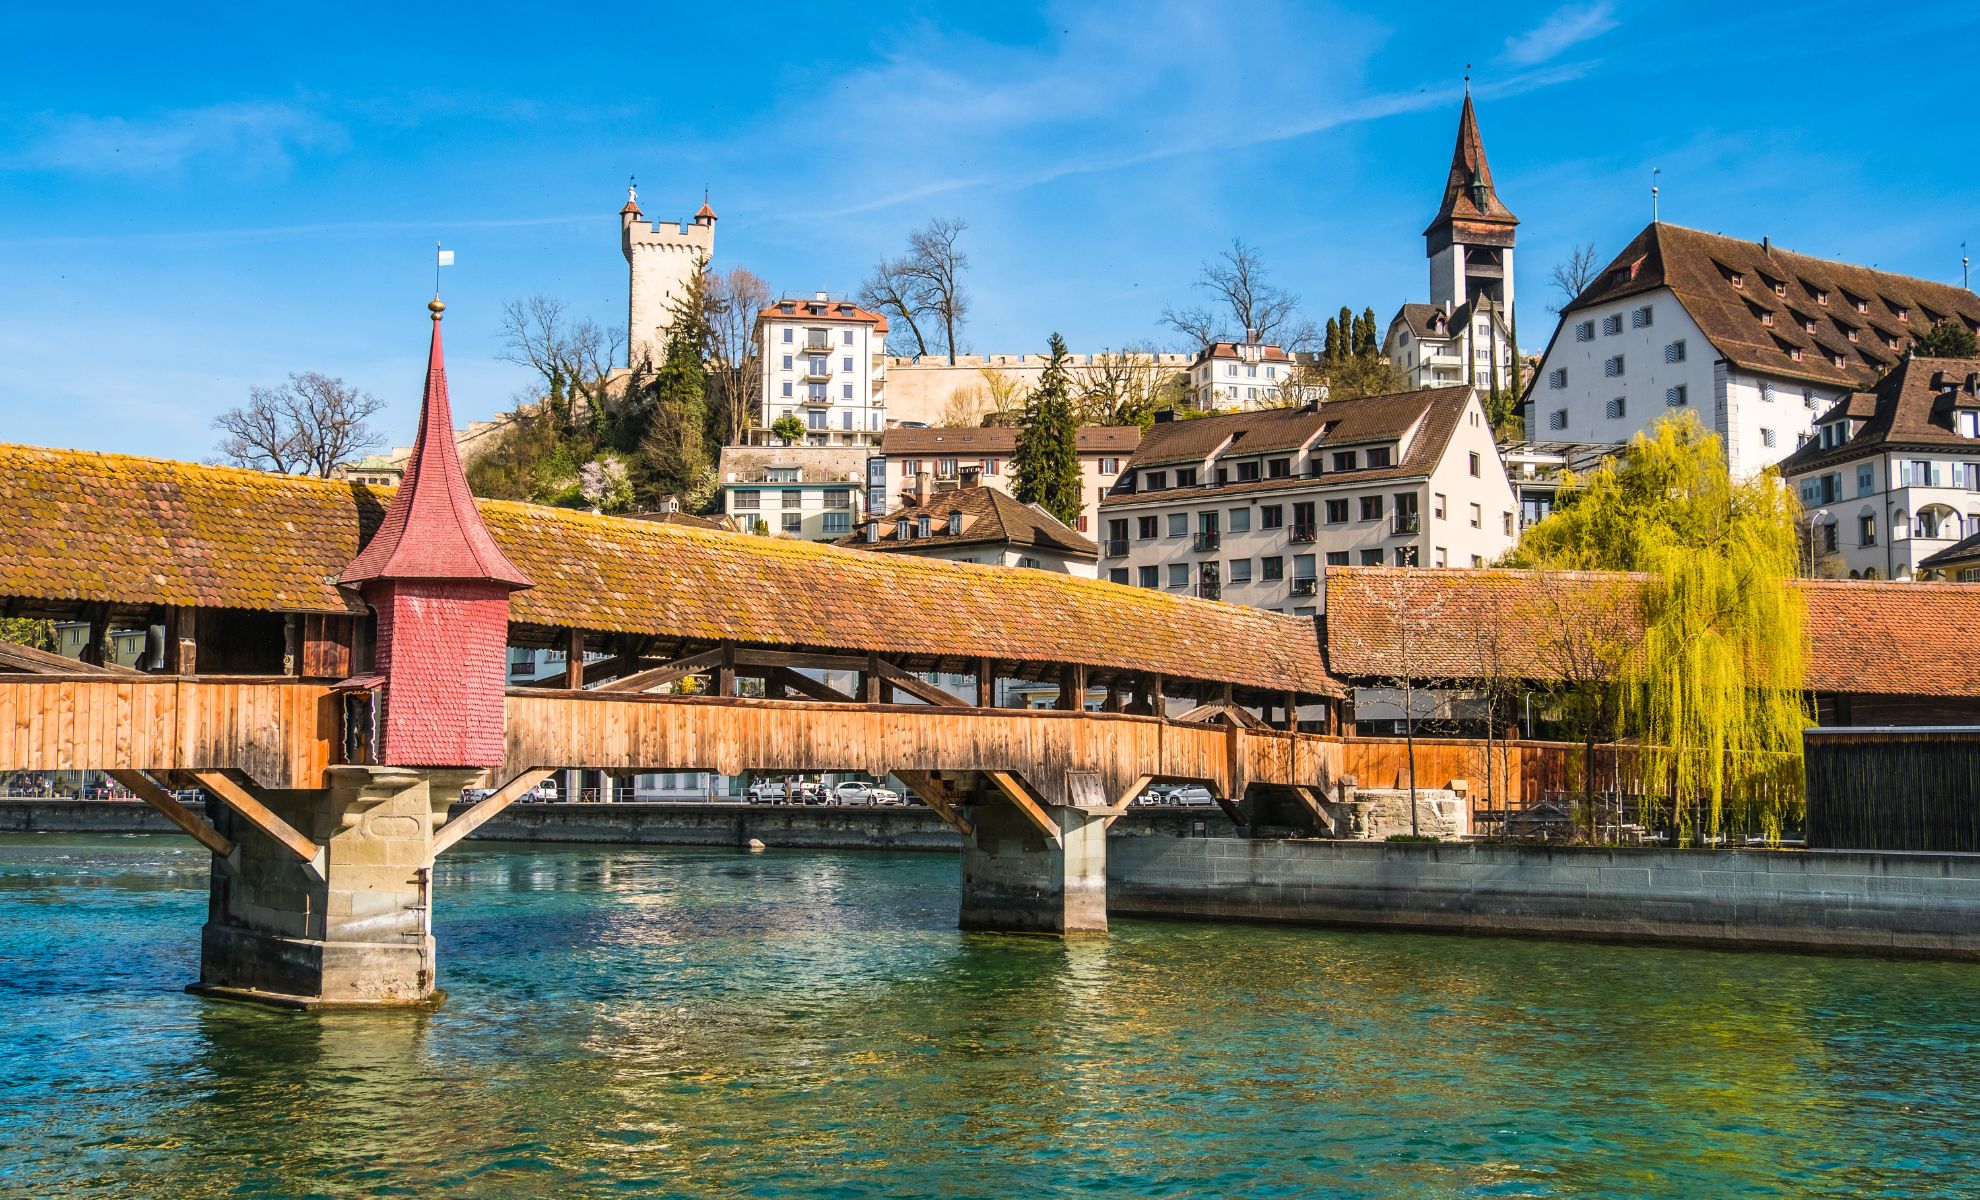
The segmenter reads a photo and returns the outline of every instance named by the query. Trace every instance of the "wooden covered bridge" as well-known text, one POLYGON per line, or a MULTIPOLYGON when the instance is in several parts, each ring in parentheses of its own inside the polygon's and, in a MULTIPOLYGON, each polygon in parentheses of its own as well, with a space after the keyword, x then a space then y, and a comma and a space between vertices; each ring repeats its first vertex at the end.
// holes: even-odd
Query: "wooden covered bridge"
POLYGON ((1039 572, 926 561, 469 497, 453 447, 436 310, 426 398, 413 460, 399 490, 141 458, 0 445, 0 615, 87 623, 82 662, 13 649, 0 652, 0 771, 105 769, 215 852, 200 987, 211 992, 308 1004, 419 1002, 433 991, 428 885, 433 857, 555 770, 891 770, 965 836, 964 925, 1069 932, 1105 929, 1105 827, 1153 780, 1203 781, 1236 818, 1326 825, 1322 798, 1338 773, 1337 682, 1325 670, 1313 621, 1039 572), (567 665, 559 679, 506 687, 510 646, 559 648, 567 665), (998 708, 998 679, 1056 684, 1057 711, 998 708), (139 670, 114 666, 106 649, 118 635, 144 640, 139 670), (495 793, 449 821, 449 804, 476 781, 495 793), (174 786, 195 784, 211 799, 204 815, 171 798, 174 786), (971 680, 963 697, 927 681, 934 674, 971 680))

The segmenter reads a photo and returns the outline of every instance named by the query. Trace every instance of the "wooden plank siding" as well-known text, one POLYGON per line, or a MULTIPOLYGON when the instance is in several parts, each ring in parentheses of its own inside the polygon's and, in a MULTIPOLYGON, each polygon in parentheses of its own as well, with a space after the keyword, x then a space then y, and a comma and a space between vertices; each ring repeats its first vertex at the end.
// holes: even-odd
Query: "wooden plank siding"
POLYGON ((320 788, 333 754, 336 724, 335 704, 328 687, 267 679, 206 680, 169 677, 59 676, 0 676, 0 771, 145 770, 237 769, 269 788, 320 788))
POLYGON ((744 700, 714 697, 634 696, 516 689, 508 696, 506 778, 535 767, 566 766, 629 773, 653 770, 705 770, 732 775, 748 771, 905 770, 923 772, 1000 770, 1016 773, 1053 803, 1068 804, 1067 771, 1099 771, 1108 795, 1118 795, 1139 776, 1202 781, 1223 794, 1245 782, 1319 783, 1329 781, 1339 745, 1315 736, 1172 723, 1126 714, 921 706, 883 707, 810 701, 744 700))

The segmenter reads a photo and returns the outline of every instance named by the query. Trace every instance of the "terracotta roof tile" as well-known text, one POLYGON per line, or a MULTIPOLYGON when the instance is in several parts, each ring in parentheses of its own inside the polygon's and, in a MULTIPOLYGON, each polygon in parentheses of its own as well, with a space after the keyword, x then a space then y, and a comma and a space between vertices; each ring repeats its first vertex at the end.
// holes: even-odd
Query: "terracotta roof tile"
MULTIPOLYGON (((963 455, 989 453, 1011 454, 1015 451, 1018 429, 1006 426, 974 427, 893 427, 882 433, 880 452, 887 456, 916 455, 963 455)), ((1132 453, 1143 439, 1143 431, 1137 426, 1097 426, 1077 429, 1076 451, 1083 454, 1118 454, 1124 457, 1132 453)))
MULTIPOLYGON (((841 648, 902 655, 982 655, 1039 663, 1069 662, 1271 689, 1333 694, 1312 621, 1060 575, 867 553, 784 540, 484 499, 479 509, 496 544, 537 586, 509 598, 512 622, 781 646, 841 648)), ((0 445, 0 593, 28 598, 296 611, 358 611, 333 580, 378 523, 391 489, 136 457, 0 445)))
POLYGON ((869 551, 910 553, 939 547, 991 544, 1040 549, 1056 555, 1092 560, 1098 559, 1098 545, 1035 505, 1024 504, 1002 491, 983 487, 958 488, 933 495, 927 504, 909 503, 880 516, 861 522, 854 532, 832 544, 869 551), (931 523, 931 533, 902 540, 893 536, 895 525, 903 519, 913 522, 926 515, 931 523), (946 532, 951 512, 962 517, 961 531, 955 535, 946 532), (882 527, 879 540, 867 542, 866 529, 870 524, 882 527))
POLYGON ((1840 445, 1825 447, 1813 439, 1782 461, 1780 468, 1784 476, 1814 470, 1887 449, 1938 446, 1980 455, 1980 443, 1955 431, 1954 410, 1980 407, 1980 395, 1966 389, 1966 382, 1980 371, 1980 360, 1911 357, 1903 361, 1869 393, 1856 393, 1821 416, 1822 424, 1847 416, 1864 424, 1840 445))
MULTIPOLYGON (((1402 652, 1398 604, 1417 617, 1408 624, 1417 640, 1410 652, 1426 678, 1477 678, 1483 656, 1481 630, 1501 629, 1500 656, 1510 674, 1543 680, 1554 674, 1532 632, 1546 618, 1554 598, 1578 589, 1598 601, 1597 589, 1631 588, 1636 577, 1587 573, 1486 570, 1331 567, 1327 569, 1324 638, 1328 666, 1343 679, 1394 676, 1402 652)), ((1980 587, 1966 584, 1797 580, 1807 604, 1806 628, 1810 642, 1808 688, 1818 692, 1882 695, 1980 696, 1980 653, 1968 652, 1955 632, 1980 627, 1980 587)))

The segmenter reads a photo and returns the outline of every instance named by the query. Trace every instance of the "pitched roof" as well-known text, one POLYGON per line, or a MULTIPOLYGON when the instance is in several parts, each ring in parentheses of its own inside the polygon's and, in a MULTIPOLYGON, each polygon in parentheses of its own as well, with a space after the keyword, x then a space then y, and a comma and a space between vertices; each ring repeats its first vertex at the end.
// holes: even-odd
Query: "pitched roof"
MULTIPOLYGON (((1468 387, 1443 387, 1330 402, 1321 407, 1234 413, 1155 424, 1128 465, 1137 483, 1142 469, 1200 462, 1229 442, 1218 459, 1294 451, 1310 442, 1317 448, 1399 439, 1414 427, 1417 431, 1406 452, 1390 466, 1341 474, 1341 482, 1363 483, 1427 475, 1441 458, 1473 393, 1468 387)), ((1193 488, 1131 492, 1115 487, 1101 502, 1103 506, 1145 502, 1152 496, 1164 499, 1183 498, 1209 492, 1220 494, 1287 486, 1292 480, 1282 478, 1193 488)))
POLYGON ((1200 351, 1192 362, 1193 366, 1208 360, 1240 360, 1246 358, 1244 347, 1255 348, 1259 361, 1274 363, 1291 362, 1292 356, 1283 348, 1274 344, 1242 343, 1224 341, 1213 343, 1200 351))
MULTIPOLYGON (((1477 679, 1494 643, 1504 674, 1543 681, 1560 674, 1536 633, 1567 607, 1620 605, 1641 585, 1643 577, 1615 574, 1510 570, 1328 567, 1323 638, 1328 667, 1343 678, 1382 678, 1394 675, 1405 654, 1402 643, 1405 630, 1413 640, 1408 653, 1423 678, 1477 679)), ((1812 691, 1866 695, 1980 695, 1980 654, 1949 652, 1948 631, 1971 629, 1980 621, 1980 587, 1962 584, 1801 580, 1810 650, 1807 685, 1812 691)), ((1615 634, 1633 639, 1641 618, 1631 603, 1618 615, 1615 634)))
POLYGON ((783 298, 764 308, 759 314, 759 320, 780 320, 798 322, 835 322, 869 324, 880 334, 888 333, 889 325, 885 315, 864 310, 849 301, 783 298), (784 311, 784 305, 795 306, 791 312, 784 311))
POLYGON ((871 551, 912 553, 939 547, 992 544, 1038 549, 1058 556, 1098 560, 1098 545, 1038 506, 1024 503, 999 490, 979 486, 949 490, 932 496, 926 506, 912 501, 879 517, 870 518, 834 545, 871 551), (930 519, 931 529, 927 536, 912 536, 905 540, 892 536, 897 523, 904 519, 911 522, 924 515, 930 519), (960 533, 947 533, 951 513, 962 516, 960 533), (881 526, 879 541, 867 541, 866 526, 881 526))
MULTIPOLYGON (((1283 690, 1337 694, 1323 667, 1312 621, 1067 576, 858 552, 799 542, 484 499, 478 506, 496 545, 538 583, 509 597, 511 621, 529 625, 919 656, 989 655, 1020 662, 1070 663, 1283 690)), ((0 445, 0 593, 29 599, 223 607, 267 611, 358 612, 361 603, 332 582, 394 495, 390 489, 137 457, 0 445)))
POLYGON ((432 326, 427 375, 417 436, 400 484, 375 534, 341 572, 337 582, 350 588, 374 580, 403 579, 485 581, 525 589, 532 583, 495 545, 475 508, 456 449, 447 390, 440 326, 444 306, 437 298, 431 302, 432 326))
POLYGON ((1781 462, 1780 469, 1785 476, 1817 469, 1888 449, 1915 447, 1945 447, 1980 456, 1980 441, 1958 434, 1953 417, 1954 411, 1980 408, 1980 360, 1911 357, 1903 361, 1869 393, 1855 393, 1821 417, 1822 424, 1848 417, 1864 423, 1839 445, 1823 447, 1818 439, 1809 441, 1781 462))
POLYGON ((1950 546, 1927 557, 1918 564, 1921 569, 1948 571, 1975 568, 1980 568, 1980 533, 1975 533, 1950 546))
POLYGON ((1402 323, 1417 340, 1446 340, 1454 336, 1454 330, 1463 328, 1452 321, 1441 305, 1422 303, 1404 303, 1390 323, 1391 330, 1398 323, 1402 323), (1441 328, 1433 328, 1433 318, 1441 318, 1441 328))
MULTIPOLYGON (((883 456, 928 455, 1009 454, 1015 451, 1018 429, 1010 426, 971 426, 967 427, 893 427, 882 433, 880 449, 883 456)), ((1143 439, 1143 431, 1138 426, 1090 426, 1077 429, 1076 449, 1079 454, 1117 454, 1124 457, 1132 453, 1143 439)))
POLYGON ((1517 219, 1497 197, 1469 91, 1464 98, 1450 170, 1437 216, 1425 231, 1427 237, 1446 224, 1511 227, 1518 223, 1517 219))
POLYGON ((1745 241, 1668 224, 1646 226, 1564 311, 1557 331, 1567 327, 1569 313, 1668 286, 1720 355, 1742 369, 1833 386, 1868 389, 1880 370, 1896 365, 1915 340, 1941 318, 1957 318, 1970 328, 1980 328, 1980 296, 1955 286, 1794 253, 1769 244, 1745 241))

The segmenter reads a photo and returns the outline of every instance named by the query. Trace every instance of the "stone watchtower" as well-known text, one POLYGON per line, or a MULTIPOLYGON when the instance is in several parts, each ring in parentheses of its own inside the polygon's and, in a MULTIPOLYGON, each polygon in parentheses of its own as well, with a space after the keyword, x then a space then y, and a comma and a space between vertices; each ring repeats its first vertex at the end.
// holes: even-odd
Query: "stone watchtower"
POLYGON ((657 364, 664 354, 675 304, 685 292, 697 264, 713 258, 716 215, 704 196, 704 203, 689 224, 646 222, 637 201, 636 189, 629 187, 627 202, 621 211, 622 249, 629 268, 628 366, 647 358, 657 364))
POLYGON ((1430 301, 1450 313, 1487 300, 1508 325, 1513 321, 1513 257, 1517 219, 1497 196, 1467 82, 1454 153, 1438 213, 1424 233, 1431 277, 1430 301))

